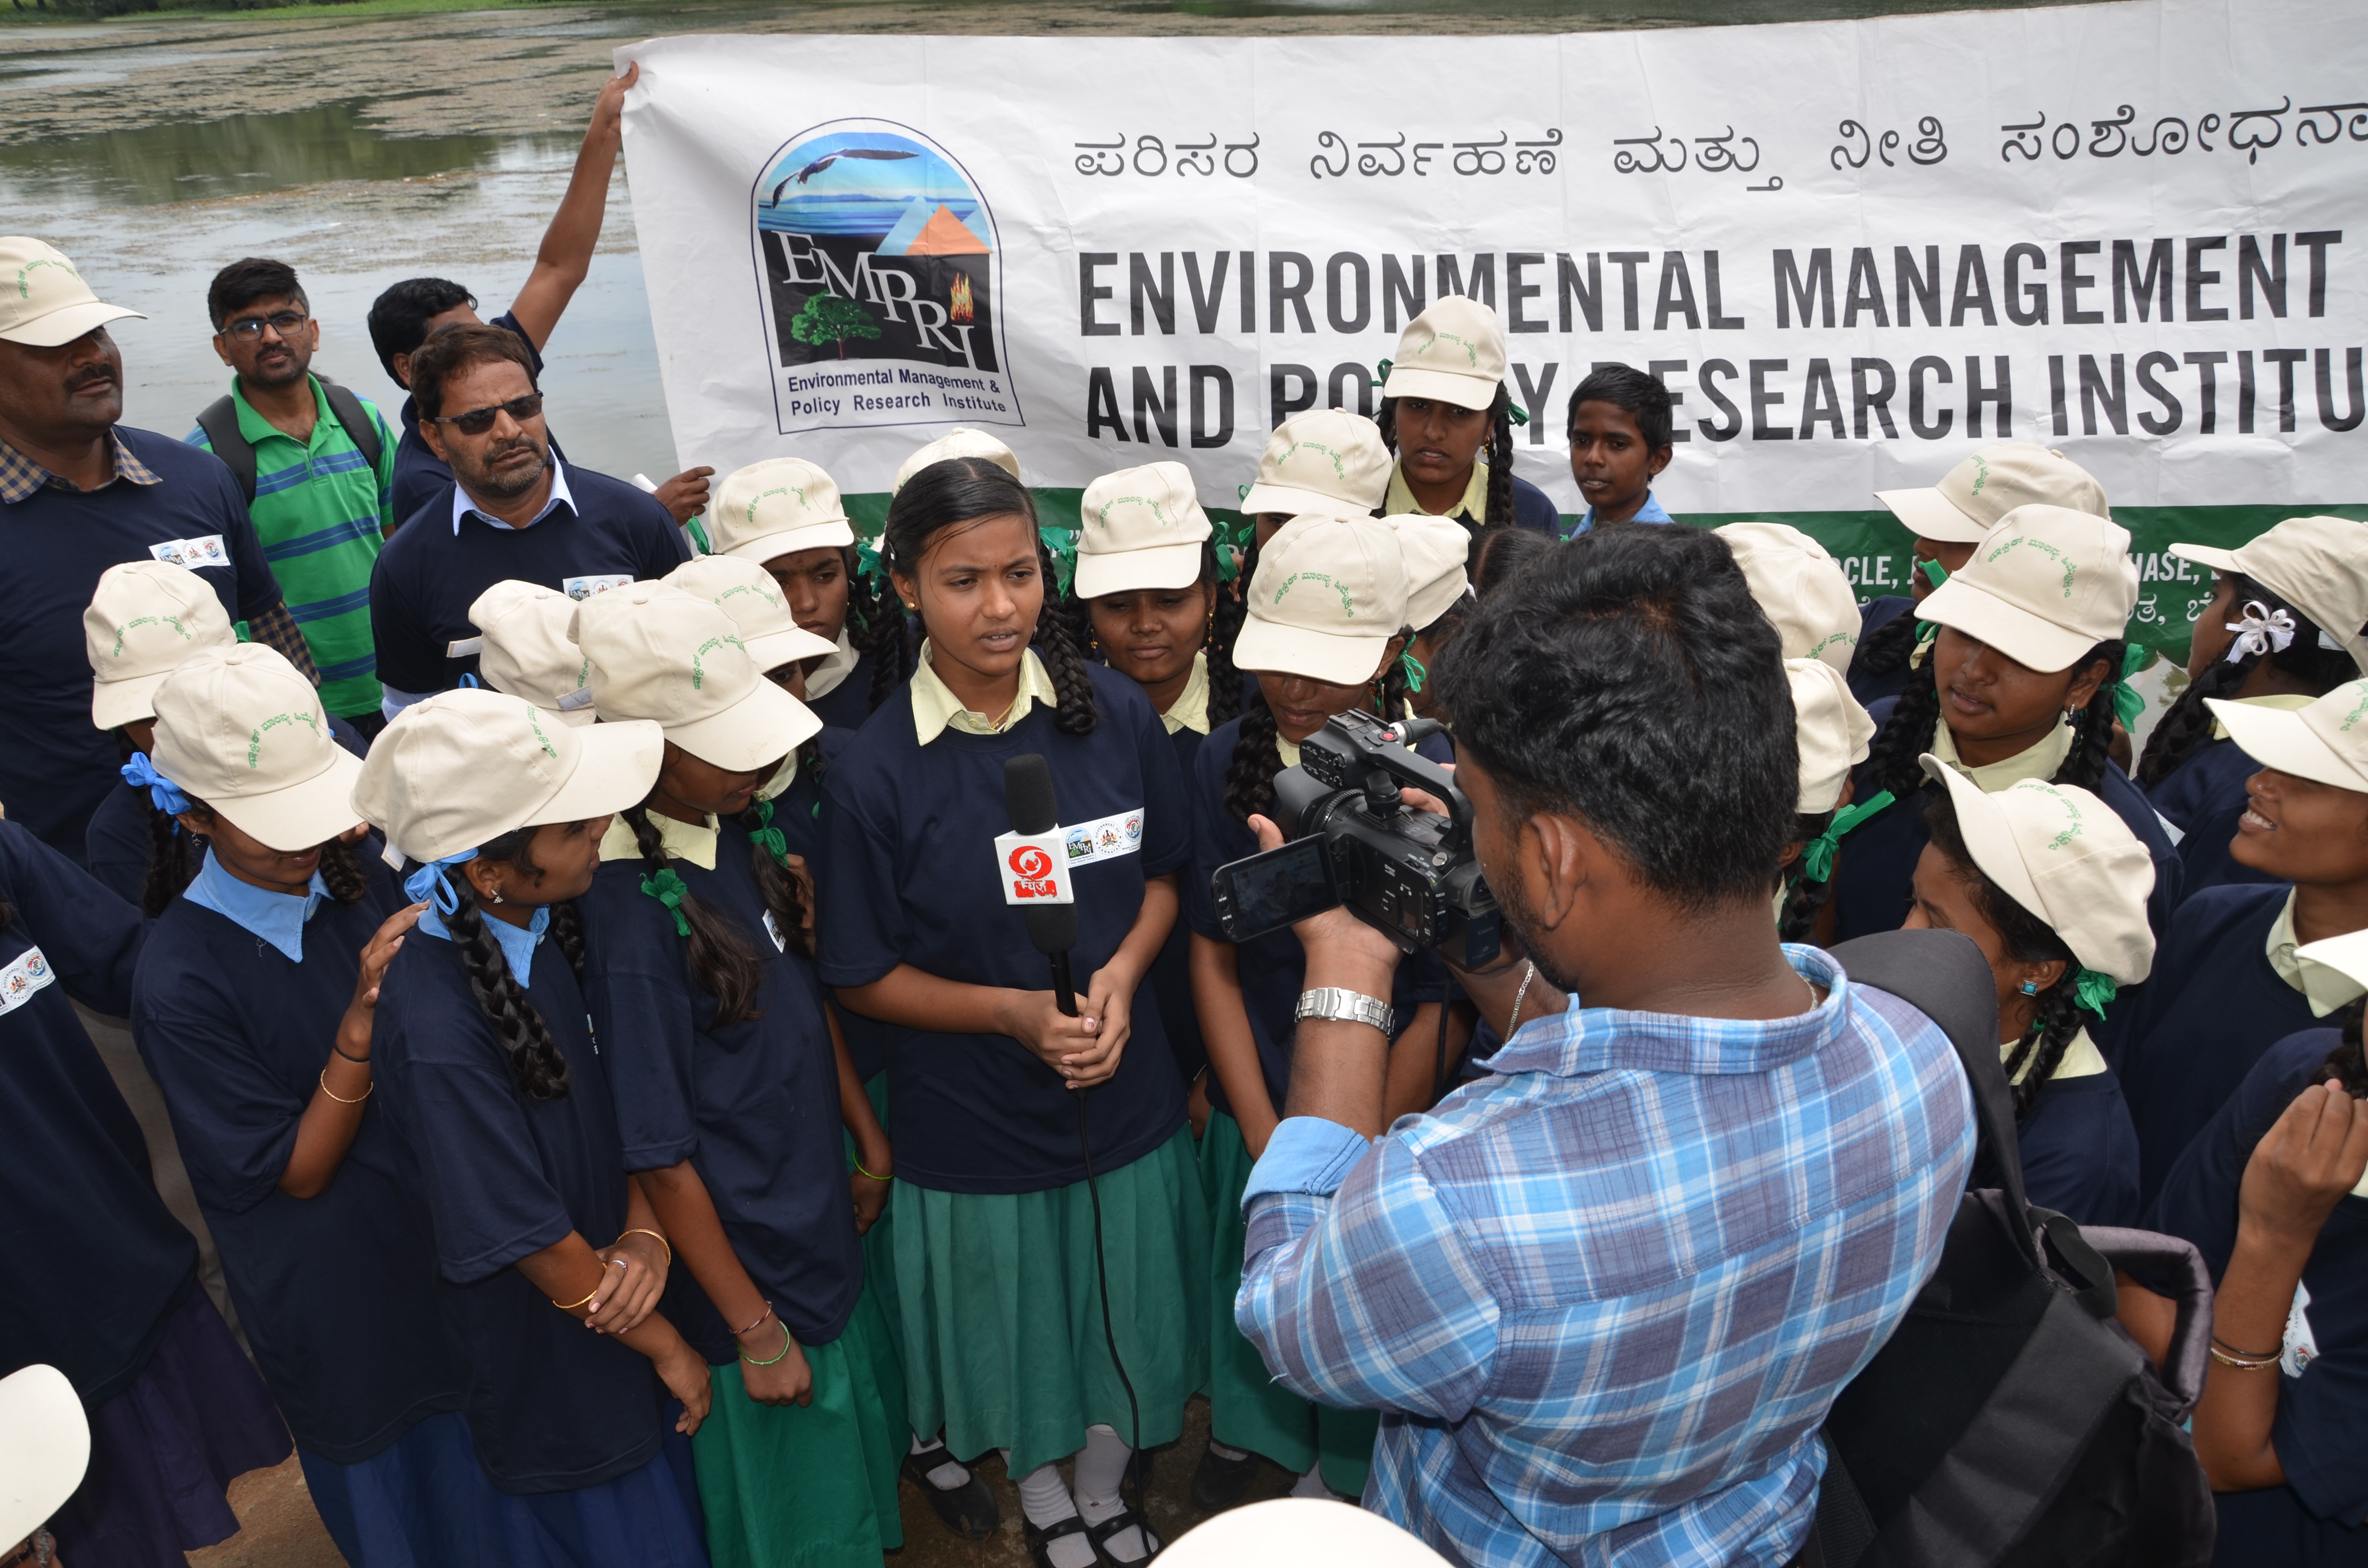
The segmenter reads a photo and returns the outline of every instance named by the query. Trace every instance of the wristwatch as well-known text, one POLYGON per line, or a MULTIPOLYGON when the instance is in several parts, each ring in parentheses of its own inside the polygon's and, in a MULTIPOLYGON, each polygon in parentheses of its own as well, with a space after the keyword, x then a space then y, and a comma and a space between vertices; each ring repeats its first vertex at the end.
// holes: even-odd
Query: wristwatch
POLYGON ((1293 1020, 1318 1019, 1366 1024, 1390 1038, 1394 1032, 1395 1013, 1388 1004, 1377 998, 1338 987, 1317 987, 1301 993, 1293 1020))

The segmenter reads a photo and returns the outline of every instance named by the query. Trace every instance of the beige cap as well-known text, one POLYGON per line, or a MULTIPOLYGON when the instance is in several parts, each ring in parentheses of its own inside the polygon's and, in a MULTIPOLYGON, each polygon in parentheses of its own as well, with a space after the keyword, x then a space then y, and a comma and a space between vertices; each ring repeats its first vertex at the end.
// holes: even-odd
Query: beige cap
POLYGON ((2205 704, 2240 750, 2268 768, 2348 790, 2368 793, 2368 679, 2348 682, 2297 710, 2286 710, 2210 698, 2205 704))
POLYGON ((1421 514, 1390 516, 1382 520, 1396 533, 1409 587, 1406 623, 1418 631, 1429 627, 1470 590, 1465 566, 1471 544, 1471 532, 1456 518, 1421 514))
POLYGON ((593 662, 592 689, 603 721, 653 720, 663 727, 665 739, 717 767, 734 772, 766 771, 822 728, 821 721, 789 693, 765 677, 730 616, 717 605, 663 584, 616 590, 579 604, 572 634, 593 662))
POLYGON ((1817 658, 1846 673, 1859 639, 1861 618, 1857 599, 1839 563, 1817 541, 1798 528, 1778 523, 1750 521, 1724 525, 1713 530, 1727 541, 1744 573, 1752 597, 1779 632, 1784 659, 1817 658))
POLYGON ((358 819, 350 796, 362 764, 333 739, 326 715, 310 681, 269 646, 251 643, 199 651, 179 664, 154 691, 156 731, 151 755, 154 768, 250 836, 279 851, 290 854, 321 845, 352 829, 358 819))
POLYGON ((185 657, 203 648, 236 646, 236 634, 213 589, 195 573, 163 560, 145 559, 118 563, 103 573, 83 618, 86 654, 94 676, 92 712, 94 725, 105 730, 154 716, 154 691, 185 657))
POLYGON ((736 470, 719 483, 704 521, 713 552, 760 563, 779 556, 810 549, 845 547, 855 542, 837 483, 817 464, 797 458, 768 459, 736 470))
POLYGON ((2033 443, 2017 441, 1986 446, 1951 470, 1935 487, 1875 492, 1876 497, 1919 538, 1959 543, 1976 543, 2010 511, 2027 505, 2044 505, 2110 517, 2106 498, 2100 482, 2061 453, 2033 443))
POLYGON ((2294 954, 2304 979, 2305 990, 2318 1016, 2324 1017, 2368 992, 2368 927, 2296 947, 2294 954))
POLYGON ((1327 1499, 1282 1497, 1250 1504, 1216 1515, 1178 1538, 1162 1556, 1170 1568, 1445 1568, 1446 1560, 1406 1529, 1362 1508, 1327 1499))
POLYGON ((1796 812, 1817 816, 1836 810, 1851 767, 1867 758, 1876 725, 1850 692, 1841 672, 1822 658, 1787 657, 1784 666, 1795 710, 1799 786, 1796 812))
POLYGON ((2112 809, 2088 790, 2028 778, 1991 794, 1930 753, 1919 758, 1923 770, 1948 788, 1966 847, 1982 873, 2028 912, 2044 921, 2066 943, 2079 964, 2126 986, 2143 981, 2149 971, 2156 945, 2146 907, 2156 881, 2150 852, 2112 809))
POLYGON ((2223 572, 2248 576, 2293 604, 2351 655, 2357 667, 2368 674, 2368 642, 2361 634, 2368 620, 2368 523, 2326 516, 2311 516, 2283 520, 2234 551, 2184 543, 2171 544, 2169 553, 2223 572))
POLYGON ((1460 295, 1444 296, 1409 322, 1401 337, 1383 390, 1383 397, 1432 399, 1474 411, 1492 407, 1505 377, 1508 357, 1505 333, 1494 309, 1460 295))
POLYGON ((1341 686, 1371 681, 1380 665, 1386 643, 1405 626, 1407 593, 1404 558, 1396 532, 1380 518, 1295 517, 1274 535, 1262 554, 1250 587, 1247 616, 1236 641, 1234 663, 1241 669, 1294 674, 1341 686))
POLYGON ((523 827, 600 818, 641 801, 655 784, 664 755, 664 735, 656 724, 618 721, 580 728, 550 722, 549 716, 523 699, 483 687, 441 691, 403 710, 375 740, 352 792, 352 809, 383 834, 392 848, 419 863, 448 859, 523 827))
POLYGON ((90 1452, 89 1426, 83 1404, 67 1377, 55 1367, 37 1363, 21 1368, 0 1380, 0 1549, 9 1548, 29 1537, 63 1506, 83 1482, 90 1452))
POLYGON ((1172 460, 1120 471, 1098 478, 1083 492, 1074 591, 1082 599, 1142 589, 1180 589, 1200 581, 1204 546, 1213 530, 1197 498, 1189 468, 1172 460))
POLYGON ((2129 554, 2129 532, 2102 517, 2036 504, 2011 511, 1982 540, 1966 564, 1920 603, 1916 613, 1924 620, 1958 630, 2033 670, 2050 674, 2066 669, 2101 642, 2123 637, 2138 596, 2139 570, 2129 554))
POLYGON ((141 312, 99 301, 65 255, 40 240, 23 236, 0 237, 0 338, 37 348, 65 345, 108 323, 121 319, 148 319, 141 312))
POLYGON ((802 660, 825 657, 837 652, 837 644, 799 628, 773 577, 753 560, 710 554, 677 566, 662 582, 720 607, 732 619, 751 659, 761 673, 802 660))
POLYGON ((470 607, 469 620, 481 631, 480 676, 494 689, 524 699, 571 725, 589 725, 598 719, 589 686, 590 663, 568 634, 577 601, 543 585, 513 579, 491 585, 470 607))
POLYGON ((946 435, 921 447, 905 460, 893 478, 890 489, 892 497, 919 471, 938 462, 959 458, 980 458, 998 465, 1017 479, 1021 479, 1018 457, 1005 442, 985 432, 958 426, 946 435))
POLYGON ((1277 512, 1295 516, 1367 517, 1382 505, 1395 464, 1373 420, 1336 408, 1301 414, 1284 421, 1270 436, 1260 460, 1254 483, 1241 497, 1240 509, 1246 515, 1277 512))

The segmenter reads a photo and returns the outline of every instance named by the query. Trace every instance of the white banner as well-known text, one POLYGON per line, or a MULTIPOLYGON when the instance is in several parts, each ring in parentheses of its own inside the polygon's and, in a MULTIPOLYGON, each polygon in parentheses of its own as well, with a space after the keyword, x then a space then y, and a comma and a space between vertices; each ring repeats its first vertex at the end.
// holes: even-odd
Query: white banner
POLYGON ((636 222, 680 460, 724 469, 779 453, 817 460, 848 492, 880 492, 914 447, 962 423, 1007 438, 1034 484, 1073 488, 1110 469, 1171 457, 1190 464, 1209 506, 1233 506, 1273 423, 1300 407, 1372 408, 1372 369, 1425 302, 1458 291, 1493 303, 1510 332, 1521 472, 1577 512, 1562 437, 1568 392, 1598 360, 1650 367, 1679 399, 1677 459, 1657 492, 1679 514, 1862 512, 1875 489, 1929 482, 1976 444, 2009 435, 2058 446, 2100 476, 2117 506, 2320 506, 2368 498, 2362 360, 2368 330, 2368 30, 2353 0, 2153 1, 1846 22, 1542 37, 1168 39, 677 37, 618 50, 643 69, 624 120, 636 222))

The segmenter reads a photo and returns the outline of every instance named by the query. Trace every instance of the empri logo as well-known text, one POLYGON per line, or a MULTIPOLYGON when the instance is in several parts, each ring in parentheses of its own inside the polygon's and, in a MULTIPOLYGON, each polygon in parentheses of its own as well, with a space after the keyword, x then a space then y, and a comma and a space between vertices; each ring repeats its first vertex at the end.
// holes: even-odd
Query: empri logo
POLYGON ((1107 530, 1110 525, 1110 513, 1117 507, 1131 505, 1146 508, 1163 528, 1174 526, 1174 521, 1166 515, 1159 500, 1156 497, 1129 495, 1113 498, 1098 510, 1095 520, 1107 530))
POLYGON ((792 496, 802 510, 813 510, 803 487, 779 486, 761 493, 750 501, 746 509, 746 522, 752 526, 756 525, 757 509, 763 501, 774 496, 792 496))
POLYGON ((178 617, 159 615, 140 617, 117 627, 112 656, 120 657, 123 653, 127 634, 143 626, 157 625, 168 627, 185 642, 194 642, 193 636, 183 625, 178 617))
POLYGON ((717 649, 726 645, 740 648, 745 654, 746 651, 744 642, 734 635, 727 634, 711 638, 700 644, 691 655, 692 687, 694 690, 703 689, 703 662, 706 655, 717 649))
POLYGON ((783 145, 759 169, 751 196, 757 271, 766 310, 780 430, 963 423, 1023 424, 1008 373, 998 292, 999 256, 993 215, 965 171, 946 151, 911 128, 877 119, 847 119, 814 127, 783 145))
POLYGON ((2368 682, 2358 683, 2360 699, 2344 717, 2338 727, 2338 733, 2348 733, 2368 713, 2368 682))

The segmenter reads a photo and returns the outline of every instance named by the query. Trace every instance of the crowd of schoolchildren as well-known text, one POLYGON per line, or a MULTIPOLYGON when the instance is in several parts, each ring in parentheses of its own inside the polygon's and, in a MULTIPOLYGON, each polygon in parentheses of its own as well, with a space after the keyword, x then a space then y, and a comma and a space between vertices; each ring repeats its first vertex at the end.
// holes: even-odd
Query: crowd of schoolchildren
MULTIPOLYGON (((1504 332, 1486 305, 1446 297, 1409 324, 1372 417, 1331 409, 1275 430, 1232 528, 1211 520, 1180 463, 1110 472, 1053 516, 998 440, 957 429, 905 462, 879 533, 859 538, 828 472, 789 457, 726 475, 688 538, 655 501, 561 458, 517 323, 452 324, 403 350, 416 415, 305 456, 392 484, 399 445, 448 466, 374 560, 377 711, 332 716, 322 695, 359 670, 344 620, 301 613, 316 667, 239 631, 252 613, 202 551, 134 550, 81 564, 87 728, 113 746, 93 811, 9 799, 0 843, 0 1230, 20 1271, 0 1307, 6 1364, 62 1368, 88 1413, 88 1477, 21 1555, 86 1565, 165 1563, 229 1532, 223 1483, 295 1451, 328 1531, 351 1562, 868 1566, 901 1543, 900 1471, 959 1535, 995 1529, 998 1506, 970 1463, 999 1450, 1045 1568, 1144 1562, 1160 1545, 1124 1485, 1135 1451, 1176 1440, 1190 1394, 1212 1403, 1191 1491, 1205 1508, 1242 1500, 1264 1459, 1317 1497, 1362 1492, 1377 1416, 1295 1398, 1235 1327, 1245 1184, 1286 1105, 1304 956, 1289 931, 1228 942, 1209 890, 1329 715, 1428 713, 1429 678, 1475 600, 1588 531, 1669 523, 1650 488, 1672 451, 1668 397, 1650 375, 1599 369, 1567 405, 1578 519, 1513 474, 1504 332), (1064 1013, 992 864, 1011 757, 1046 759, 1076 871, 1077 1013, 1064 1013), (248 1354, 198 1278, 198 1244, 159 1199, 142 1136, 69 1001, 129 1027, 162 1096, 248 1354)), ((1988 958, 2032 1195, 2084 1224, 2150 1226, 2194 1241, 2220 1280, 2213 1366, 2193 1437, 2221 1498, 2223 1562, 2368 1562, 2368 1118, 2361 1007, 2368 971, 2368 523, 2299 516, 2234 549, 2172 547, 2214 574, 2180 695, 2131 757, 2136 565, 2098 481, 2042 446, 2007 441, 1884 502, 1914 540, 1914 593, 1864 606, 1816 540, 1774 522, 1720 528, 1784 646, 1799 737, 1798 838, 1770 906, 1785 940, 1820 944, 1907 925, 1961 931, 1988 958)), ((1387 1080, 1392 1115, 1416 1114, 1478 1074, 1507 1035, 1431 960, 1401 967, 1387 1080)), ((232 557, 299 558, 324 524, 261 486, 232 557)), ((69 484, 0 444, 0 503, 69 484)), ((7 340, 52 349, 93 304, 86 290, 7 340)))

